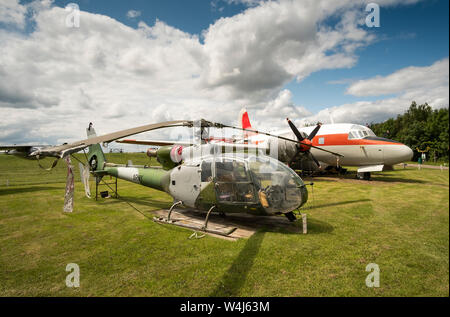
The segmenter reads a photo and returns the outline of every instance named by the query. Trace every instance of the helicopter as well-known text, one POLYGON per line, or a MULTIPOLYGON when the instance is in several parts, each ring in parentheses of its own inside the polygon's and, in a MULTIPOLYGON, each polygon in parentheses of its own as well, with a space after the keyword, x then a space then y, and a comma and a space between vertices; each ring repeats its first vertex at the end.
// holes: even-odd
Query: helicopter
MULTIPOLYGON (((106 176, 111 176, 168 193, 174 200, 166 219, 153 219, 162 222, 175 224, 170 218, 173 210, 177 205, 207 212, 204 224, 200 229, 206 232, 212 232, 207 227, 209 215, 213 212, 221 214, 234 213, 245 213, 257 216, 284 215, 291 221, 297 220, 293 212, 303 206, 308 201, 308 191, 306 185, 297 173, 283 163, 252 145, 221 142, 216 144, 204 142, 205 128, 217 128, 221 129, 231 127, 203 120, 198 121, 172 121, 148 125, 116 132, 101 136, 97 136, 91 123, 86 130, 88 138, 74 143, 39 149, 32 153, 31 156, 50 156, 66 160, 70 169, 70 155, 80 151, 84 151, 87 162, 86 166, 91 174, 95 176, 97 184, 106 176), (156 149, 149 149, 148 156, 156 157, 161 167, 139 167, 117 164, 107 161, 101 146, 127 136, 157 129, 180 126, 189 127, 200 127, 200 142, 196 143, 164 145, 156 149)), ((66 187, 66 194, 71 191, 73 196, 73 184, 68 181, 66 187)), ((298 143, 297 139, 290 141, 298 143)))

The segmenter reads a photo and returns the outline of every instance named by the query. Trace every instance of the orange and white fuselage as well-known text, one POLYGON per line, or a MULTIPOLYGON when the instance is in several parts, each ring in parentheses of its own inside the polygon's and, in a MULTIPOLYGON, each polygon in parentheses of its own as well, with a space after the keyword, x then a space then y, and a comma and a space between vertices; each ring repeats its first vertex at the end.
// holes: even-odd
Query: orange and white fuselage
MULTIPOLYGON (((330 166, 355 166, 359 167, 358 172, 367 172, 380 171, 389 166, 411 160, 413 155, 412 151, 408 146, 396 141, 376 136, 370 128, 361 125, 342 123, 337 124, 323 124, 317 134, 312 140, 312 145, 330 151, 344 155, 339 158, 335 155, 313 148, 310 149, 311 154, 321 163, 321 167, 330 166)), ((257 134, 249 134, 247 140, 248 144, 256 144, 269 147, 277 144, 278 148, 278 156, 281 161, 288 162, 296 153, 296 144, 292 142, 280 140, 273 142, 272 138, 268 136, 257 134)), ((297 139, 291 130, 285 130, 271 133, 291 139, 297 139)), ((306 136, 311 133, 315 126, 299 128, 299 131, 306 136)), ((252 129, 249 122, 245 128, 243 124, 242 128, 252 129)))

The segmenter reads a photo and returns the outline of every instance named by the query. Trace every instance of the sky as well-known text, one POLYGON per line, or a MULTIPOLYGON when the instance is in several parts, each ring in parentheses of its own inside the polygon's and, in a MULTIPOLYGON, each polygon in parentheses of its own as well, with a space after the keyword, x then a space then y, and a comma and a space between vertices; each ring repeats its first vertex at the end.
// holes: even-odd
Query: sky
MULTIPOLYGON (((78 1, 40 0, 30 1, 0 0, 0 144, 58 144, 84 138, 84 129, 91 121, 101 134, 150 123, 181 119, 194 120, 203 118, 237 126, 240 108, 246 107, 254 128, 271 131, 287 127, 285 118, 290 117, 298 126, 318 122, 346 122, 363 124, 383 121, 404 112, 413 101, 430 104, 435 109, 449 106, 449 2, 436 0, 382 0, 375 2, 379 8, 379 27, 369 27, 366 23, 368 1, 291 0, 269 1, 247 0, 177 0, 153 1, 83 0, 78 1), (65 7, 70 3, 78 5, 79 12, 65 7)), ((180 131, 161 131, 142 136, 153 138, 180 138, 180 131)))

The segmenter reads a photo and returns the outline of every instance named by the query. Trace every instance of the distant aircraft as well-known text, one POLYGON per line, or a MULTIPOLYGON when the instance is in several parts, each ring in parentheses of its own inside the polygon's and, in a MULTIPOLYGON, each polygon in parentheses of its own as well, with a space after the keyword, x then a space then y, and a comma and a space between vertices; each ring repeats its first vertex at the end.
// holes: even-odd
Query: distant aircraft
POLYGON ((39 161, 42 158, 49 157, 44 150, 48 148, 53 147, 48 145, 8 145, 6 146, 0 146, 0 151, 4 151, 5 154, 9 155, 13 155, 24 159, 33 160, 37 160, 40 167, 44 169, 50 169, 55 167, 57 163, 57 159, 52 163, 51 167, 47 168, 42 166, 39 161))
POLYGON ((12 155, 23 158, 32 160, 36 159, 36 156, 31 154, 50 146, 38 145, 9 145, 5 146, 0 146, 0 151, 4 151, 6 155, 7 154, 12 155))
MULTIPOLYGON (((370 179, 370 173, 392 169, 392 165, 411 160, 414 152, 407 146, 397 141, 379 137, 368 127, 356 124, 344 123, 318 125, 297 129, 291 121, 287 119, 290 129, 271 133, 288 138, 296 137, 300 144, 295 144, 281 140, 277 140, 279 159, 294 168, 309 170, 325 169, 330 167, 357 166, 358 178, 365 179, 370 179), (331 152, 339 153, 343 156, 338 156, 331 152), (320 150, 328 150, 329 152, 320 150)), ((244 134, 247 143, 270 146, 271 138, 267 135, 256 133, 251 126, 247 110, 242 109, 240 113, 240 120, 241 128, 245 129, 244 134)))

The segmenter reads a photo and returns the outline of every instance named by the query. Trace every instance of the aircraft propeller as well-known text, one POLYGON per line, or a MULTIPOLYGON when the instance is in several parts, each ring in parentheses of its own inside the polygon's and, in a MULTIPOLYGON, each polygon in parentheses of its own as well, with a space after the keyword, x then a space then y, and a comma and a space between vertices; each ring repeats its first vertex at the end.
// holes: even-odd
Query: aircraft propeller
POLYGON ((290 127, 295 135, 298 141, 297 149, 295 155, 290 159, 289 166, 300 153, 304 153, 317 164, 318 167, 320 167, 319 161, 314 157, 310 151, 311 148, 315 148, 332 154, 338 156, 343 156, 337 153, 326 150, 312 145, 312 141, 320 129, 321 127, 321 123, 318 123, 311 133, 305 138, 296 127, 288 117, 287 119, 288 123, 290 127))

